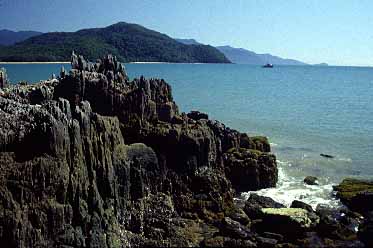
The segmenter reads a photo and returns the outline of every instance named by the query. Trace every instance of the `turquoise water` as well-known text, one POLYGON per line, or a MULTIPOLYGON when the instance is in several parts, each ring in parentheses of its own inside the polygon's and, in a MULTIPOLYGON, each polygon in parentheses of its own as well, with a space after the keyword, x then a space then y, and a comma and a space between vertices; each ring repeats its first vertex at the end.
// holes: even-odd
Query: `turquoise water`
MULTIPOLYGON (((331 186, 346 177, 359 177, 373 179, 373 68, 349 67, 278 66, 272 69, 264 69, 256 66, 212 64, 127 64, 126 68, 130 76, 161 77, 172 85, 174 97, 181 110, 186 112, 197 109, 208 113, 211 118, 220 120, 233 128, 255 135, 259 134, 268 136, 279 161, 280 171, 280 180, 277 190, 264 190, 262 194, 268 194, 286 203, 293 198, 301 199, 314 205, 319 202, 329 203, 331 186), (318 176, 321 186, 304 186, 302 182, 306 175, 318 176), (320 153, 334 155, 334 159, 321 158, 320 153)), ((6 68, 12 81, 26 80, 36 81, 50 77, 52 73, 58 74, 61 65, 0 65, 6 68)), ((64 65, 67 70, 69 66, 64 65)))

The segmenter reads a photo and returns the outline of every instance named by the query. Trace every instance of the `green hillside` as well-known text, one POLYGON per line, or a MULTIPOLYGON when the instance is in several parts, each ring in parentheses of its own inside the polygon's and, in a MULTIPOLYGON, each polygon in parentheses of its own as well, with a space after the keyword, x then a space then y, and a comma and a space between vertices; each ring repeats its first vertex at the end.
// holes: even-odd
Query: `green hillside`
POLYGON ((75 32, 63 32, 47 33, 33 37, 12 46, 0 47, 0 61, 66 61, 70 60, 71 52, 73 50, 87 58, 94 60, 105 54, 110 53, 117 56, 120 60, 128 62, 144 61, 145 62, 153 62, 157 61, 164 62, 214 63, 228 63, 230 62, 222 53, 212 46, 200 45, 185 45, 175 40, 164 34, 148 29, 136 24, 130 24, 122 22, 103 28, 86 29, 75 32))

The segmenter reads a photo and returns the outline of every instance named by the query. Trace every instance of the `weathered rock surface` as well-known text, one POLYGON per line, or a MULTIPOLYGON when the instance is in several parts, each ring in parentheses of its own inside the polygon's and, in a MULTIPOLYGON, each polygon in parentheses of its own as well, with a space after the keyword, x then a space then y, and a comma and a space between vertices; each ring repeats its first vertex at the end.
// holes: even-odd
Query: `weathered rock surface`
POLYGON ((306 178, 305 176, 304 182, 305 184, 310 185, 318 185, 318 178, 313 176, 307 176, 306 178))
POLYGON ((7 86, 8 82, 7 81, 7 77, 6 70, 4 68, 0 68, 0 89, 1 89, 7 86))
POLYGON ((363 214, 368 212, 373 211, 373 181, 366 181, 354 179, 344 179, 340 185, 334 187, 334 190, 337 191, 337 197, 339 197, 342 203, 343 203, 347 206, 352 210, 363 214))
POLYGON ((83 57, 72 54, 72 70, 68 73, 62 69, 59 77, 34 85, 18 85, 5 88, 0 99, 0 244, 5 247, 81 247, 198 246, 214 237, 214 233, 224 233, 223 244, 232 244, 256 247, 254 242, 247 239, 252 234, 248 226, 243 232, 236 231, 250 222, 249 218, 234 207, 232 181, 238 191, 242 189, 254 190, 264 187, 274 187, 277 181, 276 157, 267 153, 269 148, 258 141, 249 147, 242 143, 242 134, 216 121, 208 120, 208 116, 200 113, 190 115, 180 114, 172 96, 171 88, 164 80, 139 78, 130 82, 122 65, 113 56, 108 56, 94 63, 87 62, 83 57), (241 149, 241 143, 248 149, 260 149, 260 155, 250 157, 250 162, 255 169, 248 168, 250 177, 238 182, 234 176, 241 162, 227 152, 231 149, 241 149), (224 216, 230 212, 235 221, 224 216), (228 167, 231 174, 225 174, 228 167), (233 160, 236 167, 231 166, 233 160))
POLYGON ((353 230, 356 224, 357 217, 348 212, 335 218, 325 208, 315 212, 299 202, 289 209, 267 197, 252 194, 247 201, 233 199, 243 191, 251 191, 275 186, 278 179, 276 161, 266 137, 251 137, 232 129, 217 121, 209 120, 207 114, 193 112, 188 114, 180 113, 172 97, 171 87, 163 80, 141 78, 130 81, 123 67, 115 57, 108 56, 92 64, 80 56, 72 54, 72 71, 61 70, 59 77, 33 85, 22 84, 6 87, 0 93, 0 247, 186 247, 207 246, 214 247, 362 247, 358 237, 369 245, 370 222, 366 220, 358 236, 353 230), (273 223, 291 228, 297 227, 296 235, 278 228, 273 223))
POLYGON ((271 231, 275 233, 279 233, 287 236, 294 237, 301 235, 310 230, 314 227, 319 223, 319 218, 311 215, 307 210, 300 208, 264 208, 260 210, 262 211, 263 221, 261 224, 261 229, 266 229, 271 231))

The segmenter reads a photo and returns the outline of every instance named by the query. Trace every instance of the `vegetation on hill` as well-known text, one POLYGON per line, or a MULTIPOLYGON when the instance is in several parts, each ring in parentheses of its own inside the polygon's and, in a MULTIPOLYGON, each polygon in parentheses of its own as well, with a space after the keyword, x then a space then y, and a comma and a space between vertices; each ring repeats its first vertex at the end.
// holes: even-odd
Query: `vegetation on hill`
POLYGON ((123 61, 130 62, 136 62, 140 61, 149 62, 179 62, 202 63, 231 63, 222 53, 212 46, 200 45, 185 45, 175 40, 164 34, 148 29, 136 24, 130 24, 122 22, 103 28, 86 29, 75 32, 62 32, 48 33, 33 37, 12 46, 0 47, 0 61, 66 61, 70 60, 71 51, 73 50, 91 60, 95 60, 103 54, 111 53, 123 61))

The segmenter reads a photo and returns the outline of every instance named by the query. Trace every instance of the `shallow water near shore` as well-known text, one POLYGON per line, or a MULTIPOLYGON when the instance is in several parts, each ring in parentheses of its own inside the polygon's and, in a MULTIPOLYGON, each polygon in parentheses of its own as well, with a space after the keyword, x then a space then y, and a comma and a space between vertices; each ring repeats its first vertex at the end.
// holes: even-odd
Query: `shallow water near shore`
MULTIPOLYGON (((265 135, 269 137, 273 151, 278 158, 279 172, 279 181, 277 189, 266 189, 259 192, 289 205, 295 198, 316 206, 319 202, 335 206, 339 203, 332 198, 332 185, 339 183, 344 177, 373 178, 373 68, 355 67, 278 66, 272 69, 264 69, 259 66, 210 64, 127 64, 126 68, 131 78, 141 76, 163 78, 172 85, 174 97, 181 111, 188 112, 196 109, 208 113, 211 119, 220 120, 228 126, 253 135, 265 135), (307 186, 303 184, 304 177, 309 175, 318 177, 320 186, 307 186), (320 153, 334 155, 333 159, 321 157, 320 153)), ((49 78, 53 73, 58 74, 62 65, 68 70, 71 66, 64 64, 32 64, 28 65, 0 64, 0 67, 5 67, 12 82, 23 80, 34 82, 49 78)))

